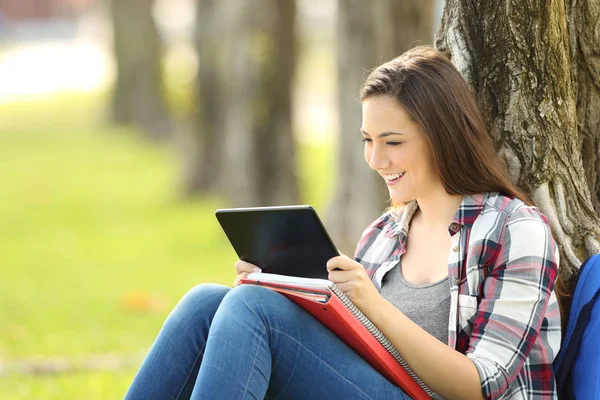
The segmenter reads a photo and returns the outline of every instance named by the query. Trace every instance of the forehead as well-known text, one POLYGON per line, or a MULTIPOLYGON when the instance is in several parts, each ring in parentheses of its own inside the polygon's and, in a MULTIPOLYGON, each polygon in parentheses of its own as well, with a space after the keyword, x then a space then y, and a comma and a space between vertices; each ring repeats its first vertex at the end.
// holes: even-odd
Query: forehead
POLYGON ((407 133, 416 129, 418 125, 412 119, 404 107, 400 105, 398 101, 389 96, 374 96, 363 101, 362 106, 362 130, 370 134, 376 134, 385 131, 398 131, 403 133, 407 133))

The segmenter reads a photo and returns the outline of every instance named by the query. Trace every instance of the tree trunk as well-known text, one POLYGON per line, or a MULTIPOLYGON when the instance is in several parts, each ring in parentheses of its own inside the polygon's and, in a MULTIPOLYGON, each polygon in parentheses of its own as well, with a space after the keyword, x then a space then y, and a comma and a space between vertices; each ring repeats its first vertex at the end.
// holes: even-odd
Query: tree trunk
POLYGON ((569 22, 573 60, 573 68, 575 79, 575 86, 577 105, 577 121, 579 129, 580 146, 582 153, 583 165, 596 213, 600 214, 600 31, 597 27, 600 20, 600 0, 571 0, 569 22))
POLYGON ((122 124, 131 124, 139 126, 154 139, 162 139, 170 133, 171 126, 164 103, 162 88, 160 40, 155 22, 152 15, 153 0, 110 0, 114 37, 114 51, 117 68, 117 77, 112 102, 112 118, 115 123, 122 124))
POLYGON ((225 8, 223 23, 228 28, 223 35, 224 56, 228 64, 221 68, 224 96, 222 107, 224 111, 223 126, 223 151, 220 155, 220 186, 231 206, 255 206, 298 203, 298 188, 296 172, 296 155, 291 123, 291 92, 294 74, 295 54, 295 2, 291 0, 249 0, 241 2, 234 0, 221 0, 218 5, 225 8))
POLYGON ((200 59, 196 91, 196 100, 197 110, 194 130, 188 148, 184 149, 187 162, 185 167, 184 176, 185 194, 190 195, 217 192, 222 163, 223 141, 223 120, 226 104, 222 89, 224 84, 221 80, 225 78, 226 61, 223 54, 222 37, 224 33, 223 8, 219 6, 219 0, 198 0, 196 20, 196 47, 200 59))
POLYGON ((339 84, 338 95, 340 107, 340 129, 337 188, 327 215, 326 225, 339 249, 346 254, 351 255, 363 229, 383 212, 388 204, 389 195, 385 184, 376 172, 370 170, 364 160, 360 133, 361 119, 360 105, 358 99, 359 90, 366 76, 366 68, 372 68, 399 55, 413 46, 421 44, 430 44, 433 40, 433 0, 383 0, 375 2, 367 2, 360 0, 340 0, 338 18, 338 72, 339 84))
POLYGON ((548 218, 561 252, 561 276, 566 282, 580 265, 583 259, 600 251, 600 220, 593 207, 582 161, 576 116, 576 98, 572 83, 570 49, 565 0, 536 0, 515 2, 511 0, 447 0, 441 26, 436 36, 436 47, 450 54, 452 61, 471 84, 477 94, 500 155, 507 164, 510 178, 528 193, 548 218))

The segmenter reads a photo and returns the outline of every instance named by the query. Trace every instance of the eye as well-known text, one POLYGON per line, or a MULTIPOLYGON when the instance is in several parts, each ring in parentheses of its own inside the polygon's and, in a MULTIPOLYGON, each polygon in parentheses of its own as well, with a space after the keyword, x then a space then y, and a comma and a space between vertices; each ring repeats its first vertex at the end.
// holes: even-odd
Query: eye
POLYGON ((387 144, 391 146, 398 146, 402 144, 404 142, 400 142, 388 141, 387 144))
POLYGON ((362 142, 366 143, 371 142, 372 142, 372 139, 364 137, 363 136, 362 142))

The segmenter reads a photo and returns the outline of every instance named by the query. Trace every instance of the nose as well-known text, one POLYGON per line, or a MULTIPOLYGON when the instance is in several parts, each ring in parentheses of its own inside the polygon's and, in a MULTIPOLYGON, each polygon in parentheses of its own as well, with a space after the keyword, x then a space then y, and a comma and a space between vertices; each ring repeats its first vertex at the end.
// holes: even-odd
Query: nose
POLYGON ((365 151, 365 158, 371 169, 376 170, 374 171, 380 170, 384 170, 388 168, 390 161, 385 152, 385 151, 378 146, 374 144, 369 149, 365 151))

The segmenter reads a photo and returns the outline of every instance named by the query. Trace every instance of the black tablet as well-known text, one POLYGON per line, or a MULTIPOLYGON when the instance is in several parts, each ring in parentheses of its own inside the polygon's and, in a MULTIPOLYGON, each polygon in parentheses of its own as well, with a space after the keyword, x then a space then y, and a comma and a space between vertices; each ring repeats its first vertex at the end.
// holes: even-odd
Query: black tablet
POLYGON ((263 272, 292 276, 311 278, 327 279, 328 275, 326 264, 328 260, 340 254, 336 248, 325 229, 315 210, 311 206, 304 205, 300 206, 289 206, 221 209, 216 211, 216 217, 240 259, 260 266, 263 272))

